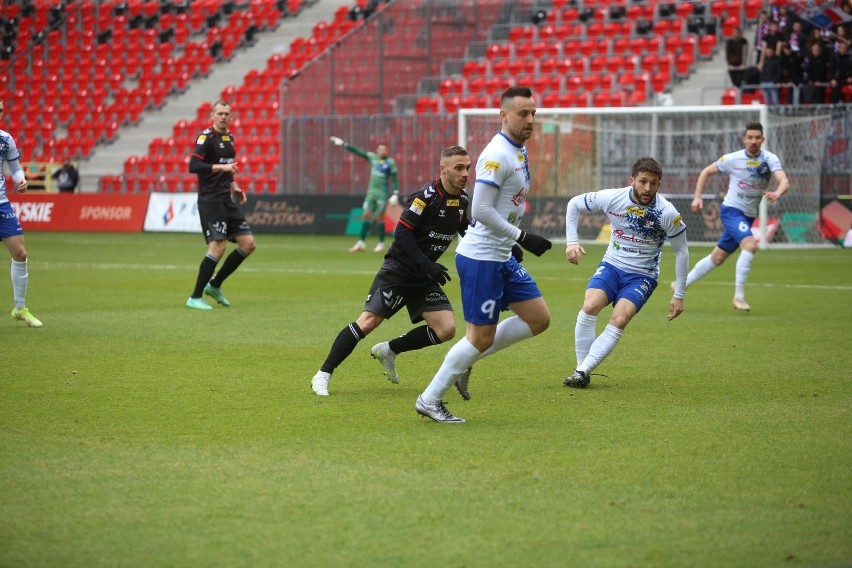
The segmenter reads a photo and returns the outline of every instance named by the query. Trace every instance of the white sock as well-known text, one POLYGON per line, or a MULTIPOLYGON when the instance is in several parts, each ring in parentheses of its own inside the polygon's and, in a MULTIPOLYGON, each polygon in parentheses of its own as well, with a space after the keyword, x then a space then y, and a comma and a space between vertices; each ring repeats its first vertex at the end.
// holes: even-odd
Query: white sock
POLYGON ((742 250, 737 260, 735 274, 735 293, 734 297, 738 299, 745 299, 745 285, 749 274, 752 261, 754 257, 754 253, 744 250, 742 250))
POLYGON ((527 323, 517 316, 513 316, 502 321, 497 325, 494 341, 491 347, 482 353, 479 358, 481 359, 522 340, 527 339, 533 336, 532 331, 527 323))
POLYGON ((589 372, 597 367, 615 348, 624 331, 608 323, 603 331, 592 344, 588 354, 577 369, 585 372, 589 372))
POLYGON ((696 264, 688 274, 686 285, 687 288, 702 278, 717 266, 712 260, 711 256, 709 255, 696 262, 696 264))
POLYGON ((581 309, 577 317, 575 328, 575 348, 577 360, 577 365, 581 364, 589 352, 590 348, 596 337, 596 324, 597 316, 593 316, 585 313, 581 309))
POLYGON ((20 261, 11 260, 11 277, 13 288, 15 308, 20 310, 26 306, 26 300, 25 302, 28 280, 28 272, 27 268, 28 264, 28 260, 20 261))
POLYGON ((421 395, 426 404, 433 405, 442 401, 442 397, 452 386, 460 375, 473 365, 480 356, 480 352, 464 337, 455 344, 448 352, 442 364, 433 379, 421 395))

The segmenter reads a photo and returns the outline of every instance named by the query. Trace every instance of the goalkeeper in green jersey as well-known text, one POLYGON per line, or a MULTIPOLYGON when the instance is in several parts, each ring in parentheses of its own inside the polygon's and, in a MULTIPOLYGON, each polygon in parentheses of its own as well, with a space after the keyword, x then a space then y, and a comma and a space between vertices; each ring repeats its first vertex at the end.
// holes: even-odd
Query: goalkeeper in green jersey
POLYGON ((368 152, 351 145, 340 138, 332 136, 330 140, 334 145, 341 146, 347 150, 369 161, 371 165, 371 171, 367 193, 363 205, 363 223, 358 240, 349 252, 359 252, 365 249, 365 240, 370 230, 371 223, 375 222, 377 231, 378 242, 373 252, 382 252, 385 247, 384 241, 385 237, 384 216, 385 207, 389 200, 389 193, 391 203, 398 203, 399 186, 398 175, 395 161, 388 156, 388 145, 384 143, 379 143, 375 152, 368 152), (394 181, 391 189, 391 177, 394 181))

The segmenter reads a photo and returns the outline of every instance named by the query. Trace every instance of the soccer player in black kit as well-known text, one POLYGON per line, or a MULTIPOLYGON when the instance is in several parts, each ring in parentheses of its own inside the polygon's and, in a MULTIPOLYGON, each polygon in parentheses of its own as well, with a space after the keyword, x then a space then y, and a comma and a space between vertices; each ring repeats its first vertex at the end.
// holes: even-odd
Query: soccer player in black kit
POLYGON ((339 332, 324 363, 310 382, 315 395, 328 396, 328 386, 333 372, 352 352, 359 341, 405 306, 408 310, 411 322, 415 324, 425 320, 426 324, 415 328, 389 342, 381 343, 372 348, 372 356, 382 363, 386 376, 395 384, 399 380, 395 366, 395 357, 401 353, 439 344, 453 338, 455 334, 455 320, 451 305, 441 286, 450 280, 447 268, 436 262, 458 234, 464 234, 468 224, 467 213, 469 199, 464 190, 470 173, 471 161, 467 151, 458 145, 442 150, 440 161, 440 176, 419 188, 406 201, 394 234, 394 241, 385 256, 382 266, 374 279, 360 316, 339 332))
POLYGON ((189 172, 198 175, 198 209, 203 233, 208 245, 207 253, 201 263, 194 291, 185 304, 189 309, 212 310, 211 306, 204 301, 202 294, 210 296, 223 306, 231 305, 221 292, 222 284, 255 249, 256 245, 251 230, 239 206, 246 202, 246 192, 239 187, 233 176, 240 171, 235 158, 234 139, 228 128, 232 119, 231 105, 225 101, 220 100, 213 105, 211 115, 213 125, 202 132, 197 139, 189 164, 189 172), (237 243, 237 248, 230 253, 214 277, 217 264, 226 252, 226 239, 237 243))

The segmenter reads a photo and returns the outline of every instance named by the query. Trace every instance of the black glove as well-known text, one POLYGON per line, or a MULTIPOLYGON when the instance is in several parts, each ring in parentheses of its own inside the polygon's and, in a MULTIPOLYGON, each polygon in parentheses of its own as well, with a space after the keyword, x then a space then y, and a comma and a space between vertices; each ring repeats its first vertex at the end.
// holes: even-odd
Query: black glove
POLYGON ((528 233, 522 230, 520 237, 517 241, 523 248, 537 256, 541 256, 552 247, 551 241, 539 235, 528 233))
POLYGON ((440 264, 432 262, 430 266, 423 268, 429 278, 442 286, 451 280, 450 276, 446 267, 440 264))
POLYGON ((514 244, 512 248, 511 253, 512 257, 514 257, 517 262, 520 263, 523 261, 523 250, 518 244, 514 244))

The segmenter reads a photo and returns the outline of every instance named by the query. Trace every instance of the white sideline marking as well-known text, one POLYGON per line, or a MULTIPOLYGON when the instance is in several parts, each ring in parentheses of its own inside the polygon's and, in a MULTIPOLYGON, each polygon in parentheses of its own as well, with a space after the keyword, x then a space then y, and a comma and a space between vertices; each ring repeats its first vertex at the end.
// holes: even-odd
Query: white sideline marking
MULTIPOLYGON (((191 266, 183 265, 108 263, 34 262, 30 261, 30 266, 50 269, 69 268, 107 270, 197 270, 191 266)), ((328 275, 334 274, 345 275, 374 275, 378 270, 343 270, 309 269, 257 268, 246 266, 241 266, 239 272, 294 274, 305 274, 328 275)), ((852 291, 852 285, 789 284, 769 283, 753 283, 749 282, 746 287, 825 290, 852 291)), ((539 280, 554 280, 588 282, 588 277, 557 277, 550 276, 535 278, 539 280)), ((701 285, 731 286, 732 282, 702 282, 701 285)), ((661 279, 659 289, 668 286, 668 281, 661 279)))
MULTIPOLYGON (((30 261, 30 266, 41 267, 48 269, 74 268, 81 269, 110 270, 186 270, 190 267, 194 272, 198 269, 187 265, 140 264, 114 263, 82 263, 60 262, 37 262, 30 261)), ((299 274, 308 274, 327 275, 331 274, 374 275, 378 270, 332 270, 310 269, 285 269, 245 267, 241 266, 238 271, 243 272, 268 273, 299 274)))

